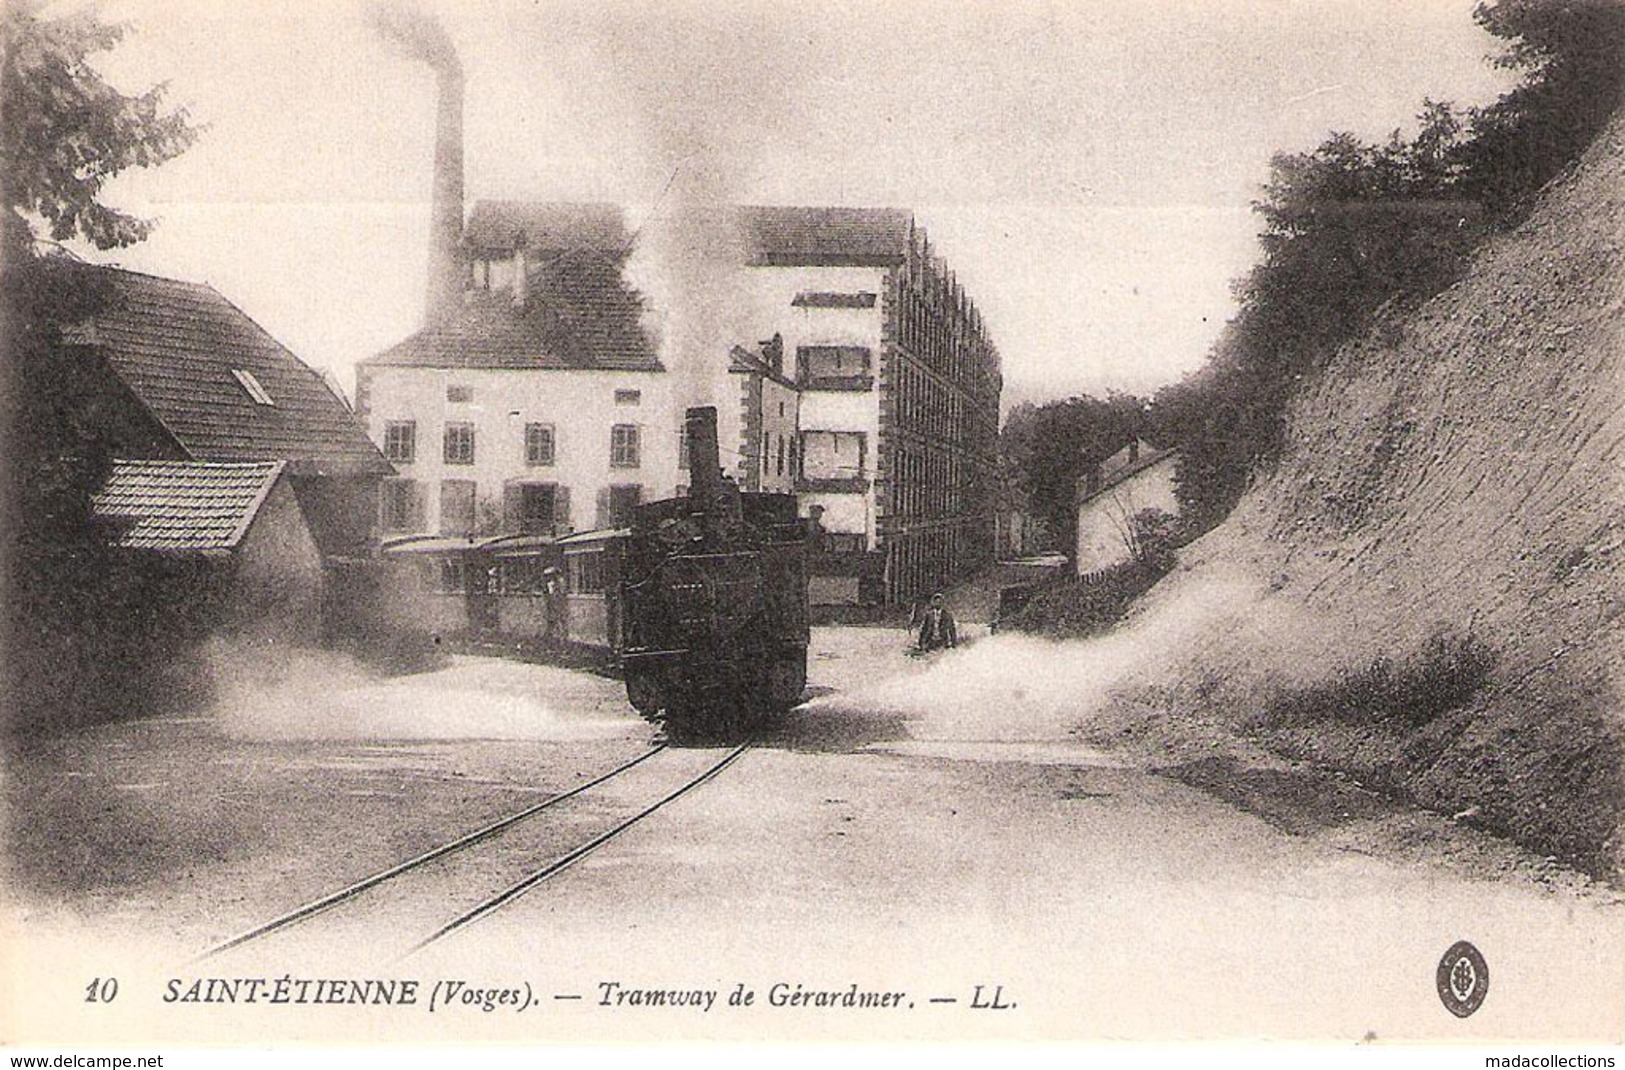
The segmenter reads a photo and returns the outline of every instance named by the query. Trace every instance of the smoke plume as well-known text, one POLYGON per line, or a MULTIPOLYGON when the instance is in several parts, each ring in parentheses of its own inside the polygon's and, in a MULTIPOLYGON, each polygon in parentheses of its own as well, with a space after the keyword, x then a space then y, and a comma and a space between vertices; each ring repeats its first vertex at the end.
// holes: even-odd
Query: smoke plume
POLYGON ((670 31, 657 33, 636 10, 614 10, 593 30, 616 84, 612 92, 634 118, 641 147, 639 167, 649 202, 627 273, 651 310, 648 325, 660 343, 660 357, 672 375, 676 400, 680 405, 725 403, 729 349, 736 345, 749 349, 773 332, 760 333, 768 319, 753 310, 746 264, 751 250, 735 207, 749 188, 793 90, 770 47, 769 20, 741 5, 696 4, 670 7, 670 31))
POLYGON ((461 78, 463 73, 457 52, 447 32, 437 18, 402 0, 378 0, 367 7, 367 21, 380 35, 397 46, 409 57, 425 63, 443 77, 461 78))
POLYGON ((735 344, 751 347, 744 269, 746 250, 721 166, 702 148, 684 158, 669 154, 674 170, 663 200, 643 222, 627 271, 632 284, 645 296, 647 328, 658 341, 660 358, 672 376, 677 408, 703 404, 722 404, 729 350, 735 344))

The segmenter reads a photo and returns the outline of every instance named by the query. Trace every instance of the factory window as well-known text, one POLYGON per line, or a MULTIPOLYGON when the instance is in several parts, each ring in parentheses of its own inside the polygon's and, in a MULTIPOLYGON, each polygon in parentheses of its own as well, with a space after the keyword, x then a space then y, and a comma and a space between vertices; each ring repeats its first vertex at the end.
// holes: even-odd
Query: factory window
POLYGON ((617 389, 614 393, 614 401, 616 405, 639 405, 641 401, 641 390, 635 389, 617 389))
POLYGON ((447 556, 440 558, 438 571, 439 589, 442 593, 453 594, 465 594, 466 571, 463 560, 458 557, 447 556))
POLYGON ((837 479, 855 479, 863 477, 866 448, 866 435, 858 432, 808 431, 802 433, 802 470, 805 478, 822 480, 837 479))
POLYGON ((618 528, 630 526, 634 512, 642 499, 642 486, 637 484, 629 485, 613 485, 608 488, 607 513, 607 526, 618 528))
POLYGON ((792 301, 792 307, 832 309, 859 309, 874 308, 877 296, 874 292, 804 292, 798 294, 792 301))
POLYGON ((384 479, 381 488, 381 527, 385 533, 419 532, 424 528, 422 487, 415 481, 408 479, 384 479))
POLYGON ((801 346, 797 348, 797 380, 808 389, 834 390, 866 390, 872 388, 871 367, 871 352, 866 346, 801 346))
POLYGON ((451 403, 467 403, 472 401, 472 388, 466 385, 448 385, 446 393, 446 400, 451 403))
POLYGON ((470 423, 447 423, 444 431, 443 460, 446 465, 473 465, 475 458, 475 438, 474 425, 470 423))
POLYGON ((393 463, 402 464, 412 464, 415 459, 415 421, 410 420, 386 421, 384 449, 386 458, 393 463))
POLYGON ((786 439, 782 434, 779 438, 777 448, 777 462, 776 475, 783 476, 785 472, 786 450, 786 439))
POLYGON ((550 483, 522 484, 520 491, 519 526, 522 534, 551 534, 555 524, 556 485, 550 483))
POLYGON ((471 480, 442 480, 440 487, 440 533, 451 535, 467 535, 473 532, 475 524, 476 483, 471 480))
POLYGON ((231 370, 238 383, 257 405, 275 407, 275 402, 253 374, 247 370, 235 369, 231 370))
POLYGON ((638 426, 629 424, 617 424, 612 427, 611 446, 611 466, 618 468, 635 468, 640 466, 639 430, 638 426))
POLYGON ((549 466, 555 463, 555 435, 553 425, 541 423, 526 423, 525 428, 525 463, 530 466, 549 466))

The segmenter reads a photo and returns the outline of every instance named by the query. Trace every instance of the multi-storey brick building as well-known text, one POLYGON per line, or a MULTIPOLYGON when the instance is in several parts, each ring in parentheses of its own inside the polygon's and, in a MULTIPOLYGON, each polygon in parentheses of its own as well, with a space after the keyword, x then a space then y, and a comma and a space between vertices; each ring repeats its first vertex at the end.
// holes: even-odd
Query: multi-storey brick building
POLYGON ((978 311, 907 212, 893 209, 757 207, 742 209, 741 220, 751 258, 749 306, 758 317, 757 335, 779 334, 801 398, 796 488, 805 514, 817 515, 825 531, 826 552, 815 568, 814 599, 819 602, 880 603, 912 600, 990 564, 994 548, 994 484, 1001 375, 999 357, 978 311))

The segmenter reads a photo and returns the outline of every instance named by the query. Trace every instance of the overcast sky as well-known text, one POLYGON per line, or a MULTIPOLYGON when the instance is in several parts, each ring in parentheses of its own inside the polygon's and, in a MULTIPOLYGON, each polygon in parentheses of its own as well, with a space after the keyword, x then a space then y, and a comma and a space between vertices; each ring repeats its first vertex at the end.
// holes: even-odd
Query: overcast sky
MULTIPOLYGON (((1111 389, 1149 391, 1197 366, 1233 306, 1229 286, 1257 257, 1251 213, 1272 152, 1309 150, 1333 129, 1375 138, 1410 125, 1423 97, 1482 104, 1507 85, 1487 63, 1496 43, 1471 23, 1472 0, 1071 0, 1067 2, 580 2, 425 2, 445 23, 467 70, 466 180, 469 198, 601 200, 649 206, 685 159, 705 155, 740 202, 912 207, 985 314, 1004 359, 1007 404, 1111 389)), ((334 370, 349 387, 354 361, 409 335, 421 319, 434 103, 433 75, 371 33, 358 3, 110 0, 101 9, 137 31, 100 65, 127 92, 161 81, 208 131, 182 159, 115 182, 109 199, 162 221, 145 245, 92 258, 213 285, 310 363, 334 370)))

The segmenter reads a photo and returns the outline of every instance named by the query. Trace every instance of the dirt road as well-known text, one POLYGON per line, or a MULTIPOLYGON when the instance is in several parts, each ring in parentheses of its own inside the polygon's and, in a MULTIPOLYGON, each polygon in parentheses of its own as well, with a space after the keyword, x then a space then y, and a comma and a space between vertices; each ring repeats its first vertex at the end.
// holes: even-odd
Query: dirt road
MULTIPOLYGON (((829 628, 816 636, 811 701, 724 773, 484 921, 404 960, 410 926, 430 924, 439 907, 420 903, 309 941, 188 964, 189 956, 227 935, 487 820, 568 788, 646 749, 654 732, 627 714, 611 681, 489 659, 463 659, 444 672, 389 682, 285 681, 210 721, 109 726, 27 756, 9 780, 13 828, 8 887, 17 893, 26 1006, 111 1036, 338 1038, 383 1029, 391 1039, 1124 1037, 1520 1038, 1618 1038, 1625 1030, 1625 909, 1619 897, 1471 831, 1285 766, 1264 768, 1233 752, 1166 770, 1085 746, 1036 670, 1013 675, 1014 698, 973 687, 978 663, 1018 665, 1035 651, 991 639, 929 663, 903 658, 901 631, 829 628), (303 1008, 164 1002, 201 979, 283 976, 414 979, 426 994, 443 981, 464 982, 449 1009, 303 1008), (1466 1020, 1448 1014, 1434 989, 1439 956, 1461 938, 1482 950, 1494 981, 1481 1011, 1466 1020), (84 1007, 85 982, 118 970, 126 996, 110 1007, 84 1007), (522 1014, 488 995, 524 991, 522 1014)), ((707 755, 689 751, 646 779, 548 813, 525 850, 553 857, 636 810, 676 764, 699 767, 707 755)), ((492 877, 488 870, 428 883, 453 899, 492 877)))

